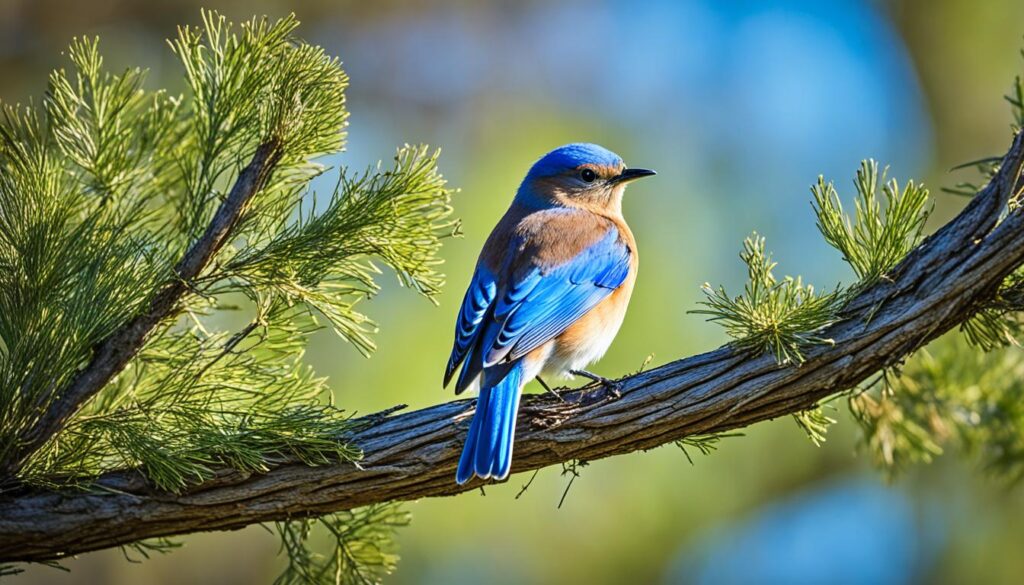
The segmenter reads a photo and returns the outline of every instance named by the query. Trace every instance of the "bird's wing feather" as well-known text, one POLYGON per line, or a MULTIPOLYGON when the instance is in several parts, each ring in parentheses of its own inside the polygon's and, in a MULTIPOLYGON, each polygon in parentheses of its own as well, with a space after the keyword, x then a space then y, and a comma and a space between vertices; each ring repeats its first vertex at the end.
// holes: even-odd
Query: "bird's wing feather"
POLYGON ((512 361, 520 358, 557 336, 620 286, 627 278, 630 268, 630 249, 620 240, 617 227, 610 226, 604 236, 563 263, 552 267, 534 265, 522 272, 506 286, 503 295, 495 303, 493 319, 501 327, 488 327, 488 335, 483 340, 483 366, 488 367, 503 361, 512 361))
POLYGON ((454 345, 444 374, 444 386, 448 385, 455 371, 466 358, 475 342, 479 336, 482 323, 495 298, 497 290, 497 281, 495 275, 481 263, 477 267, 463 300, 456 326, 454 345))

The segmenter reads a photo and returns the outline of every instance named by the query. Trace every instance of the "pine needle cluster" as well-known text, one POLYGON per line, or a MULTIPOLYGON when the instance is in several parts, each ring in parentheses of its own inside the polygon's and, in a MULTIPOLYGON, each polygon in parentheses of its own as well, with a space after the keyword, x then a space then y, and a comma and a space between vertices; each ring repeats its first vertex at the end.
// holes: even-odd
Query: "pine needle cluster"
POLYGON ((828 243, 842 253, 844 259, 853 269, 861 286, 868 285, 881 277, 919 243, 930 211, 928 190, 910 180, 901 189, 895 178, 887 181, 885 169, 880 175, 877 161, 867 160, 862 162, 856 176, 855 183, 857 194, 853 219, 845 214, 839 197, 832 183, 820 176, 812 189, 818 228, 828 243))
POLYGON ((281 548, 287 555, 289 562, 285 569, 275 581, 275 585, 293 585, 350 583, 364 585, 377 583, 395 570, 398 558, 394 551, 394 531, 409 524, 409 514, 393 503, 371 505, 356 511, 344 512, 316 519, 295 520, 276 524, 276 529, 281 537, 281 548), (328 546, 310 546, 310 539, 327 541, 328 546), (325 555, 314 551, 325 548, 331 552, 325 555))
MULTIPOLYGON (((1019 271, 1008 276, 996 292, 955 332, 908 357, 902 367, 886 369, 870 384, 849 394, 849 410, 861 429, 861 444, 878 466, 894 474, 914 464, 931 462, 951 445, 978 459, 984 469, 1015 482, 1024 481, 1024 417, 1022 385, 1024 361, 1019 342, 1024 326, 1024 273, 1019 271)), ((741 257, 748 266, 749 280, 742 296, 731 298, 723 290, 705 287, 707 309, 702 311, 723 324, 737 345, 757 353, 772 352, 780 362, 800 362, 803 349, 824 341, 818 333, 837 319, 845 301, 862 288, 883 278, 920 242, 931 208, 927 189, 911 180, 901 187, 895 180, 888 180, 876 161, 863 161, 855 179, 856 194, 853 217, 846 214, 833 184, 820 177, 812 189, 817 225, 827 243, 839 250, 858 278, 857 283, 827 295, 814 295, 802 289, 798 278, 777 283, 770 273, 775 265, 764 252, 763 239, 747 238, 741 257)), ((833 420, 817 407, 794 416, 813 442, 820 443, 833 420)), ((1024 128, 1024 81, 1018 76, 1007 99, 1011 107, 1013 132, 1024 128)), ((997 175, 999 158, 985 158, 961 166, 977 168, 986 183, 997 175)), ((983 186, 965 181, 947 192, 973 197, 983 186)), ((1019 205, 1019 193, 1010 195, 1009 210, 1019 205)))
MULTIPOLYGON (((1013 482, 1024 481, 1024 411, 1021 407, 1022 388, 1020 383, 1024 361, 1019 342, 1022 331, 1024 303, 1024 275, 1019 271, 1008 276, 997 290, 956 333, 950 333, 910 357, 902 368, 884 370, 876 382, 850 396, 850 409, 862 432, 862 446, 879 466, 894 476, 914 464, 931 462, 951 446, 978 460, 984 470, 1013 482)), ((1018 75, 1007 98, 1011 111, 1011 129, 1017 133, 1024 125, 1024 81, 1018 75)), ((957 168, 976 167, 985 183, 994 179, 999 169, 999 157, 990 157, 961 165, 957 168)), ((947 192, 971 197, 981 191, 983 184, 962 182, 947 192)), ((1007 207, 1011 210, 1019 204, 1020 193, 1012 194, 1007 207)))
POLYGON ((986 351, 970 346, 962 335, 951 333, 916 353, 900 372, 887 372, 876 385, 850 397, 850 409, 863 429, 862 444, 878 465, 894 475, 914 464, 930 462, 948 447, 954 447, 977 460, 984 470, 1013 482, 1024 480, 1024 363, 1018 347, 1007 347, 986 351))
MULTIPOLYGON (((706 308, 693 312, 709 315, 709 320, 720 322, 739 348, 756 354, 771 353, 780 364, 802 364, 808 350, 817 345, 835 343, 821 332, 839 320, 842 308, 853 294, 881 278, 920 242, 930 208, 927 188, 910 181, 901 189, 896 180, 886 180, 884 170, 880 177, 876 161, 867 160, 862 162, 855 179, 857 194, 852 218, 845 213, 833 184, 820 177, 811 190, 818 227, 826 242, 840 251, 858 277, 858 282, 849 288, 839 286, 828 292, 817 292, 798 277, 787 277, 780 282, 772 275, 776 264, 765 250, 765 239, 755 234, 745 240, 740 257, 747 266, 748 278, 742 295, 731 297, 722 286, 716 289, 705 283, 703 288, 706 298, 701 304, 706 308)), ((836 421, 824 414, 820 406, 793 415, 798 425, 817 446, 824 442, 828 427, 836 421)))
MULTIPOLYGON (((53 72, 41 104, 0 109, 0 455, 5 458, 87 362, 100 342, 148 307, 155 294, 177 278, 176 267, 203 233, 256 149, 271 148, 273 166, 205 270, 186 284, 187 293, 124 369, 19 468, 16 482, 65 489, 88 488, 90 480, 109 470, 137 469, 157 488, 175 493, 210 477, 219 467, 259 473, 282 461, 317 465, 361 458, 359 450, 346 442, 349 416, 332 404, 326 383, 302 361, 308 335, 326 326, 364 353, 372 351, 374 325, 355 305, 379 291, 378 277, 385 269, 397 275, 399 282, 431 300, 443 282, 437 254, 442 238, 452 232, 450 193, 437 169, 437 153, 425 147, 402 146, 392 162, 355 173, 340 168, 335 192, 322 197, 309 191, 310 180, 329 171, 317 159, 343 150, 347 78, 337 59, 295 37, 296 19, 255 19, 237 26, 214 12, 205 12, 200 27, 181 27, 170 46, 184 68, 184 94, 147 89, 144 71, 107 72, 96 39, 75 39, 68 52, 72 68, 53 72)), ((316 521, 334 534, 332 560, 323 566, 306 547, 307 523, 287 523, 281 531, 291 561, 282 582, 371 581, 395 560, 385 541, 402 514, 390 507, 327 516, 316 521)))
POLYGON ((731 297, 722 286, 714 290, 708 283, 703 288, 706 298, 702 303, 706 308, 692 312, 711 316, 709 320, 720 322, 738 347, 758 353, 772 353, 779 363, 803 363, 806 349, 815 345, 833 343, 830 339, 819 336, 818 332, 834 322, 842 299, 839 290, 825 293, 816 292, 812 285, 802 283, 800 278, 787 277, 779 282, 773 274, 776 264, 765 250, 765 239, 755 234, 745 239, 740 258, 747 265, 748 279, 741 296, 731 297))

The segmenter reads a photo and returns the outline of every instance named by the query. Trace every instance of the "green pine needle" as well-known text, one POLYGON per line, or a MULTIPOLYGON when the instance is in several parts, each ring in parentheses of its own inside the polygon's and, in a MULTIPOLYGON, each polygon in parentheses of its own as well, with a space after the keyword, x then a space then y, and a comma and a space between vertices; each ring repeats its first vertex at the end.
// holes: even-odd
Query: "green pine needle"
MULTIPOLYGON (((345 141, 347 77, 336 59, 295 37, 295 17, 233 24, 215 12, 203 12, 200 27, 182 27, 170 45, 183 66, 186 92, 180 97, 146 89, 144 71, 106 72, 97 39, 75 39, 68 52, 71 68, 53 72, 42 106, 0 108, 0 458, 11 448, 83 366, 103 339, 146 308, 155 293, 176 280, 174 267, 200 235, 258 146, 273 144, 275 165, 205 272, 191 282, 177 312, 158 326, 126 369, 80 409, 19 471, 19 482, 58 489, 85 485, 107 471, 135 468, 159 489, 177 493, 212 476, 219 467, 260 474, 284 462, 319 465, 358 460, 363 454, 346 440, 353 427, 348 415, 331 403, 328 385, 303 362, 306 343, 323 321, 364 353, 372 349, 373 324, 354 305, 380 290, 376 279, 385 266, 405 285, 433 301, 443 284, 438 253, 442 239, 458 229, 450 219, 450 192, 437 168, 437 152, 425 147, 401 147, 392 165, 354 173, 339 169, 336 190, 321 210, 308 184, 327 170, 316 158, 341 152, 345 141), (225 329, 227 311, 242 312, 244 326, 225 329)), ((390 534, 408 519, 396 506, 380 506, 282 525, 281 534, 292 563, 280 582, 375 582, 395 566, 390 534), (331 535, 332 555, 321 559, 306 548, 306 534, 313 521, 331 535)), ((129 544, 124 553, 132 559, 171 549, 172 541, 129 544)))
POLYGON ((681 450, 689 463, 694 466, 694 460, 690 454, 689 449, 694 449, 699 452, 702 456, 706 456, 718 450, 720 441, 726 438, 743 436, 743 433, 733 432, 731 433, 713 433, 709 434, 688 436, 675 441, 675 445, 681 450))
POLYGON ((886 371, 876 384, 850 398, 851 411, 862 428, 861 448, 869 452, 878 466, 895 475, 918 463, 928 463, 949 448, 955 448, 974 458, 984 470, 1014 483, 1024 480, 1024 361, 1019 347, 1006 347, 987 351, 967 344, 963 336, 952 333, 944 336, 916 354, 899 372, 886 371))
POLYGON ((352 511, 341 512, 316 519, 307 519, 276 523, 275 527, 281 538, 281 550, 288 558, 288 565, 275 581, 275 585, 309 585, 316 584, 331 585, 354 584, 369 585, 379 583, 395 569, 398 559, 395 553, 394 532, 409 523, 409 515, 396 503, 373 505, 352 511), (309 543, 312 539, 326 540, 327 554, 315 552, 309 543))
POLYGON ((1022 321, 1021 309, 1024 305, 1024 273, 1017 271, 1006 278, 994 296, 983 304, 972 317, 961 325, 960 331, 971 344, 987 351, 1006 346, 1020 346, 1020 339, 1024 331, 1024 321, 1022 321))
POLYGON ((755 234, 745 239, 740 257, 747 266, 748 278, 743 295, 731 297, 722 286, 714 290, 708 283, 702 288, 707 298, 700 303, 707 308, 691 312, 710 315, 710 320, 720 322, 739 347, 759 353, 772 353, 779 363, 800 363, 804 361, 804 352, 815 345, 831 344, 832 340, 820 336, 817 332, 835 322, 844 297, 839 290, 826 293, 817 293, 811 285, 804 285, 800 278, 787 277, 780 282, 772 275, 776 264, 765 250, 765 239, 755 234))
MULTIPOLYGON (((1010 105, 1013 122, 1011 127, 1015 133, 1024 127, 1024 78, 1020 75, 1016 76, 1010 93, 1004 97, 1010 105)), ((1024 50, 1021 50, 1021 56, 1024 57, 1024 50)))
POLYGON ((824 414, 824 409, 820 405, 813 408, 795 413, 793 417, 798 426, 806 433, 808 437, 816 446, 820 446, 825 442, 828 429, 838 421, 824 414))
POLYGON ((337 333, 367 354, 374 348, 370 335, 376 327, 368 318, 353 309, 356 303, 380 290, 374 279, 380 271, 371 258, 380 259, 398 275, 400 282, 433 300, 444 280, 436 271, 441 238, 456 225, 448 219, 450 193, 436 167, 438 153, 423 147, 406 146, 399 150, 392 168, 383 172, 378 166, 352 178, 343 174, 325 210, 319 212, 314 206, 263 244, 242 250, 210 279, 220 280, 219 291, 269 289, 290 302, 303 303, 323 316, 337 333))
POLYGON ((841 252, 860 280, 860 285, 867 285, 881 277, 901 260, 920 242, 926 220, 930 212, 928 190, 910 180, 901 190, 895 178, 886 182, 885 171, 879 176, 878 163, 872 160, 862 161, 855 183, 858 195, 855 201, 855 215, 852 221, 844 212, 840 199, 832 183, 819 176, 817 184, 812 187, 813 203, 819 229, 828 243, 841 252))

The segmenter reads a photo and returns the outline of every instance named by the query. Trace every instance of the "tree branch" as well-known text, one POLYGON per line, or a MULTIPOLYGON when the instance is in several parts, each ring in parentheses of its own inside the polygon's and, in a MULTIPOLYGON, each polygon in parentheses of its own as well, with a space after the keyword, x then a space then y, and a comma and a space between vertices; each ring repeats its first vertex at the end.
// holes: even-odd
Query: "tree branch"
MULTIPOLYGON (((1020 194, 1024 138, 1018 133, 995 179, 953 220, 921 244, 885 278, 860 293, 845 309, 842 320, 823 333, 836 344, 811 348, 803 365, 778 365, 771 355, 750 356, 728 346, 622 379, 622 398, 614 399, 595 387, 565 393, 568 404, 543 394, 525 397, 520 411, 513 471, 522 472, 573 460, 591 460, 653 448, 687 436, 729 430, 810 408, 823 398, 851 388, 969 318, 978 303, 990 297, 1004 278, 1024 263, 1024 211, 1015 207, 999 222, 1009 200, 1020 194)), ((477 488, 479 480, 458 487, 453 476, 474 402, 461 400, 395 416, 365 417, 363 426, 346 438, 363 449, 366 455, 358 466, 349 463, 312 467, 286 462, 261 475, 222 470, 215 478, 178 495, 156 491, 135 472, 125 471, 102 476, 90 492, 27 490, 0 502, 0 559, 8 561, 40 561, 156 537, 200 531, 236 529, 254 523, 328 513, 378 502, 448 495, 477 488)))
POLYGON ((228 195, 219 206, 203 235, 193 243, 175 268, 175 277, 154 295, 147 309, 119 328, 99 344, 89 364, 74 377, 67 387, 59 390, 37 422, 20 440, 20 444, 11 457, 0 465, 0 479, 12 480, 29 456, 46 444, 66 423, 69 418, 126 366, 142 347, 146 338, 162 321, 176 313, 179 302, 188 291, 191 281, 199 275, 225 243, 253 197, 265 184, 281 155, 279 145, 273 140, 259 146, 249 164, 242 170, 228 195))

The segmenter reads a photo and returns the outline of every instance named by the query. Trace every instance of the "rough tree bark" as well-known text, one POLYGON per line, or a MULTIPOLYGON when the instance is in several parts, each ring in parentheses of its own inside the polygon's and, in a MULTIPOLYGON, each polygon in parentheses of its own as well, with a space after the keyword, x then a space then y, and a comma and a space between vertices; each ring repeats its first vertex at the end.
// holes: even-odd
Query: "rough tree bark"
MULTIPOLYGON (((594 387, 565 392, 566 404, 544 394, 523 399, 518 425, 513 471, 522 472, 573 460, 592 460, 656 447, 687 436, 729 430, 810 408, 823 398, 851 388, 970 317, 1008 275, 1024 263, 1024 210, 1014 207, 1000 220, 1009 200, 1021 194, 1024 138, 1018 133, 995 179, 955 218, 922 243, 885 278, 860 293, 844 310, 843 319, 823 333, 836 342, 811 349, 802 365, 778 365, 771 355, 750 356, 727 346, 622 379, 622 397, 617 399, 594 387)), ((458 487, 453 475, 474 401, 460 400, 409 413, 373 415, 347 439, 365 450, 365 459, 357 466, 350 463, 311 467, 284 461, 266 474, 245 474, 223 469, 215 478, 178 495, 156 491, 137 474, 126 470, 101 477, 91 492, 28 490, 0 499, 0 559, 8 561, 41 561, 155 537, 202 531, 236 529, 254 523, 320 514, 381 502, 448 495, 477 488, 479 480, 458 487)))

